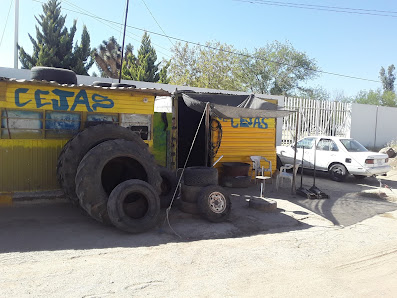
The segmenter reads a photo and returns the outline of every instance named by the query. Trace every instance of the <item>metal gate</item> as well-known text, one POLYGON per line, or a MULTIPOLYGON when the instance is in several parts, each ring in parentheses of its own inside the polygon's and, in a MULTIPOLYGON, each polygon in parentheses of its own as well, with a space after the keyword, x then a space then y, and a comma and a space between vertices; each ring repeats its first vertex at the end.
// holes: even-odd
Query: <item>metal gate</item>
MULTIPOLYGON (((350 135, 351 121, 351 104, 335 101, 326 101, 310 99, 294 98, 284 97, 284 107, 289 110, 299 110, 298 138, 301 138, 312 135, 323 135, 349 137, 350 135)), ((281 145, 287 145, 292 143, 295 139, 297 114, 292 114, 283 118, 282 137, 281 145)))

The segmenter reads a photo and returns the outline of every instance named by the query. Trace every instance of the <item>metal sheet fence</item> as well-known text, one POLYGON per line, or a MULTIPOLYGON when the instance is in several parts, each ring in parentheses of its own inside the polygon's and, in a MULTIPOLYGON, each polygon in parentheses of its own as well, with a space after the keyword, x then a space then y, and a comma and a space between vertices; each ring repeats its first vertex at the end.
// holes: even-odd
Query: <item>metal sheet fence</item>
MULTIPOLYGON (((351 105, 352 104, 334 101, 324 101, 311 99, 291 98, 286 97, 284 100, 284 107, 289 110, 299 110, 298 137, 299 138, 305 137, 311 135, 324 135, 350 137, 351 119, 351 105)), ((283 118, 282 137, 281 145, 287 145, 292 143, 295 139, 297 114, 296 113, 283 118)))

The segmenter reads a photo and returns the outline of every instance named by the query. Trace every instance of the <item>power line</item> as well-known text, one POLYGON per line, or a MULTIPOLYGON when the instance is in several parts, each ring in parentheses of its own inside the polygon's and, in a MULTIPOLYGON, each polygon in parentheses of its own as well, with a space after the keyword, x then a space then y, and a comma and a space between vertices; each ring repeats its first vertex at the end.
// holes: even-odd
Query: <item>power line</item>
MULTIPOLYGON (((150 33, 154 35, 165 37, 181 42, 195 45, 201 47, 207 48, 231 54, 245 57, 250 58, 255 58, 254 56, 247 54, 230 51, 206 45, 203 45, 199 43, 186 40, 179 38, 174 37, 159 33, 144 29, 128 25, 127 27, 137 30, 150 33)), ((379 80, 375 80, 359 77, 330 72, 308 68, 303 69, 324 74, 336 76, 353 79, 371 82, 379 83, 379 80)), ((75 11, 70 9, 65 9, 76 13, 88 16, 92 18, 105 21, 111 23, 115 24, 120 25, 121 23, 107 19, 97 16, 93 16, 86 13, 80 12, 75 11)), ((275 61, 267 59, 262 58, 256 58, 260 60, 281 65, 287 66, 295 68, 301 68, 300 66, 292 65, 287 63, 275 61)), ((31 1, 41 2, 37 0, 33 0, 31 1)))
POLYGON ((10 12, 12 6, 13 0, 11 0, 10 5, 6 19, 6 20, 4 28, 0 42, 0 48, 2 43, 2 42, 5 32, 7 25, 10 12))
MULTIPOLYGON (((119 32, 119 28, 109 24, 109 21, 103 21, 102 19, 86 10, 66 0, 61 0, 61 2, 63 2, 68 5, 72 6, 74 8, 80 10, 78 11, 77 11, 63 7, 62 9, 80 14, 82 14, 90 17, 95 19, 99 22, 112 29, 118 32, 119 32)), ((137 37, 141 37, 136 34, 132 33, 129 34, 127 32, 126 34, 129 38, 138 42, 142 41, 132 36, 133 35, 137 37)), ((158 50, 156 51, 169 58, 170 58, 169 54, 167 54, 161 51, 158 50)), ((167 51, 168 51, 168 49, 159 45, 155 43, 153 43, 154 45, 167 51)), ((44 4, 44 2, 37 0, 33 0, 31 1, 43 4, 44 4)), ((122 25, 121 23, 118 24, 122 25)))
MULTIPOLYGON (((80 12, 77 13, 80 13, 82 12, 90 14, 90 17, 94 18, 99 18, 99 17, 92 13, 66 0, 61 0, 61 2, 64 2, 69 5, 80 11, 80 12)), ((116 27, 109 24, 108 25, 108 21, 105 22, 99 19, 96 20, 103 24, 116 31, 118 31, 120 30, 116 27)), ((140 42, 140 40, 136 38, 133 37, 127 33, 126 35, 130 38, 138 42, 140 42)), ((155 45, 167 51, 169 50, 157 44, 153 43, 155 45)), ((164 53, 165 52, 157 51, 163 55, 169 57, 169 55, 164 53)), ((68 10, 73 12, 77 12, 70 9, 64 8, 62 9, 68 10)), ((31 0, 33 1, 41 3, 43 3, 43 2, 35 0, 31 0)), ((137 37, 139 37, 137 34, 129 33, 137 37)), ((122 25, 121 22, 120 25, 122 25)))
POLYGON ((232 1, 254 4, 268 5, 271 6, 287 7, 303 9, 311 10, 326 11, 331 12, 342 13, 366 15, 397 18, 397 15, 392 15, 397 13, 397 12, 391 11, 376 10, 372 10, 356 8, 351 8, 330 6, 318 5, 314 5, 298 3, 286 2, 271 1, 251 0, 234 0, 232 1))
POLYGON ((148 7, 145 1, 143 0, 142 1, 146 8, 149 12, 152 17, 157 24, 160 29, 163 33, 168 39, 173 46, 174 46, 173 42, 171 40, 160 25, 148 7))

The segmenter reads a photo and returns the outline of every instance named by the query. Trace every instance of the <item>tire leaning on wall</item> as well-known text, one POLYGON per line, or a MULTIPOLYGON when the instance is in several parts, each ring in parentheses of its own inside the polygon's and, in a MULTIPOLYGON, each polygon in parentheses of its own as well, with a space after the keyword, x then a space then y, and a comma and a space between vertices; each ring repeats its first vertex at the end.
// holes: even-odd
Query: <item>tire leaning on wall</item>
POLYGON ((155 162, 148 150, 143 150, 136 142, 119 139, 104 142, 91 149, 84 157, 79 164, 75 180, 76 188, 76 193, 79 199, 80 205, 90 215, 99 222, 111 223, 107 211, 107 204, 109 196, 115 187, 126 180, 136 179, 144 181, 151 185, 156 193, 160 193, 161 189, 161 178, 155 162))
MULTIPOLYGON (((76 193, 76 189, 75 178, 79 164, 89 150, 101 143, 109 140, 122 139, 134 142, 136 147, 138 147, 140 151, 145 151, 149 154, 148 148, 138 134, 126 128, 113 124, 101 124, 89 127, 79 133, 70 140, 64 147, 59 156, 57 166, 57 178, 65 194, 73 203, 78 204, 79 200, 76 193)), ((153 156, 149 156, 150 160, 154 160, 153 156)))

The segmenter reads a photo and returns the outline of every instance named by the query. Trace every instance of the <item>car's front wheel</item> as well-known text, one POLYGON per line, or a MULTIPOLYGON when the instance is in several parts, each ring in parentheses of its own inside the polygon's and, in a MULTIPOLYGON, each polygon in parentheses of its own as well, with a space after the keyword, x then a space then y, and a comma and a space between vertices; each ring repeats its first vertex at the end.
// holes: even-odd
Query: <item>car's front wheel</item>
POLYGON ((344 181, 346 178, 348 173, 346 168, 344 165, 337 163, 338 164, 333 164, 329 169, 329 173, 332 180, 340 182, 344 181))

